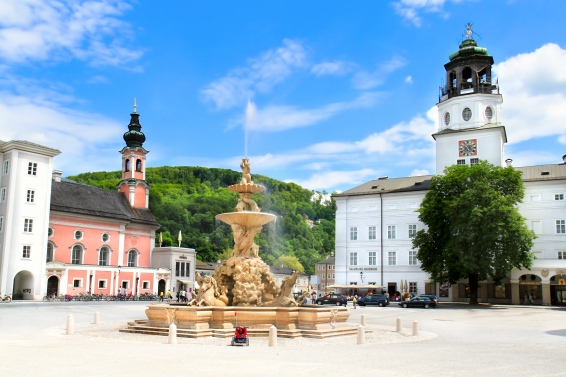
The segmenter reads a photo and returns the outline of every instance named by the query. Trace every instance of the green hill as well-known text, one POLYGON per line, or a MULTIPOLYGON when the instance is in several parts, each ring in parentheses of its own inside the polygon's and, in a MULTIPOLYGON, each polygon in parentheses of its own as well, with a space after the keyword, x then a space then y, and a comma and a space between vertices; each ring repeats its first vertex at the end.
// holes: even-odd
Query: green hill
MULTIPOLYGON (((199 259, 205 261, 215 261, 221 258, 225 258, 233 247, 233 240, 230 226, 214 220, 216 214, 234 211, 238 198, 237 194, 230 192, 226 187, 241 181, 241 173, 227 169, 195 167, 160 167, 146 169, 146 180, 151 185, 149 207, 160 224, 163 235, 163 246, 178 245, 177 234, 182 231, 182 246, 195 248, 199 259)), ((334 251, 335 213, 334 203, 327 202, 323 203, 310 200, 315 192, 303 188, 293 183, 285 183, 264 176, 253 174, 253 182, 266 186, 266 193, 253 196, 262 211, 274 214, 278 217, 276 223, 265 226, 262 233, 256 236, 256 242, 260 247, 260 255, 265 262, 271 265, 282 255, 295 256, 309 274, 314 273, 314 263, 324 258, 334 251), (314 226, 309 226, 307 220, 314 220, 314 226)), ((69 179, 107 189, 115 190, 121 178, 121 171, 85 173, 68 177, 69 179)))

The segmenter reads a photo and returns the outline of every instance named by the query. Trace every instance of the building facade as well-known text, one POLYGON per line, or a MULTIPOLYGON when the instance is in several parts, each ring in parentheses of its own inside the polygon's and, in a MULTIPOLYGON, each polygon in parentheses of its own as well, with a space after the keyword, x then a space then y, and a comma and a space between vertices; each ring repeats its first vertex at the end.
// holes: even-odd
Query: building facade
MULTIPOLYGON (((452 286, 431 281, 429 275, 421 270, 416 251, 412 247, 412 237, 425 226, 419 220, 416 212, 428 189, 432 176, 423 176, 396 178, 382 177, 333 196, 336 201, 336 284, 350 285, 361 284, 363 280, 375 282, 391 295, 396 292, 425 293, 437 294, 443 301, 467 301, 469 294, 467 281, 463 280, 452 286)), ((464 40, 445 66, 447 86, 443 88, 438 105, 439 130, 433 135, 436 146, 436 173, 441 174, 445 167, 456 164, 474 165, 481 159, 497 166, 512 165, 512 160, 505 160, 504 149, 507 137, 501 114, 502 97, 498 86, 492 82, 491 73, 493 58, 469 36, 464 40)), ((525 188, 525 197, 519 208, 528 225, 537 235, 533 249, 535 259, 531 270, 513 270, 500 285, 490 281, 481 281, 478 300, 482 302, 520 304, 525 296, 531 296, 534 303, 543 305, 566 304, 566 231, 564 226, 566 218, 566 164, 563 156, 563 163, 513 168, 521 171, 525 188)))
POLYGON ((156 231, 159 225, 149 210, 149 186, 146 181, 146 156, 148 151, 143 148, 145 138, 139 122, 139 115, 134 108, 124 139, 126 146, 121 150, 122 160, 121 166, 122 178, 115 192, 63 179, 61 171, 53 171, 53 159, 61 151, 24 141, 0 142, 0 154, 2 170, 0 181, 0 294, 11 294, 14 299, 42 299, 45 295, 78 294, 89 292, 95 294, 115 294, 119 292, 134 295, 194 288, 195 250, 186 248, 154 248, 156 231))

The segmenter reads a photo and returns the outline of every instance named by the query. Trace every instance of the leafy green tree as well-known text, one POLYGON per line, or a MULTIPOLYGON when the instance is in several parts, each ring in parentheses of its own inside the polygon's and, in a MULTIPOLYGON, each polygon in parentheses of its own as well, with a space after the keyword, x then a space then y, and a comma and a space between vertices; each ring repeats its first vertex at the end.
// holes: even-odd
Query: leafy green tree
POLYGON ((304 272, 304 268, 297 258, 298 257, 296 257, 292 255, 281 255, 276 261, 274 265, 283 267, 290 268, 296 271, 304 272))
POLYGON ((433 177, 429 189, 419 209, 419 219, 429 228, 419 231, 413 241, 413 247, 418 250, 417 256, 421 263, 421 268, 430 274, 434 281, 453 284, 464 278, 468 279, 470 290, 470 304, 477 305, 477 291, 479 282, 491 278, 496 282, 500 281, 514 268, 530 268, 533 257, 531 250, 536 234, 527 228, 525 220, 518 211, 517 204, 521 202, 524 195, 524 189, 520 173, 511 167, 503 169, 482 161, 475 166, 455 165, 446 168, 443 175, 433 177))

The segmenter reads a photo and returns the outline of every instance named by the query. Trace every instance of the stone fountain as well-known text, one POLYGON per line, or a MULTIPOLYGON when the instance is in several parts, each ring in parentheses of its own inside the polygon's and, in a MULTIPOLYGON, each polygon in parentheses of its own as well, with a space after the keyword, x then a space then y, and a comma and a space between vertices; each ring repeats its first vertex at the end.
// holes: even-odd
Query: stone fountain
POLYGON ((149 306, 146 312, 148 319, 129 323, 128 328, 119 331, 166 335, 169 324, 174 323, 178 326, 178 335, 190 337, 213 336, 232 336, 236 318, 239 326, 249 326, 248 335, 253 336, 267 336, 269 328, 274 325, 278 328, 278 336, 291 337, 309 337, 320 338, 339 335, 355 334, 358 329, 345 323, 349 317, 348 308, 308 305, 299 305, 309 292, 295 300, 292 294, 292 288, 299 275, 299 271, 284 279, 279 286, 268 266, 259 256, 259 246, 254 243, 255 236, 261 232, 263 226, 276 220, 276 216, 268 213, 263 213, 251 196, 265 192, 265 186, 253 183, 250 172, 251 168, 249 160, 244 157, 240 166, 242 170, 242 179, 240 183, 229 186, 229 190, 238 194, 239 198, 234 212, 218 214, 215 218, 230 225, 234 234, 234 248, 230 257, 217 266, 213 275, 202 277, 197 274, 196 279, 200 286, 198 294, 189 303, 175 304, 156 304, 149 306))

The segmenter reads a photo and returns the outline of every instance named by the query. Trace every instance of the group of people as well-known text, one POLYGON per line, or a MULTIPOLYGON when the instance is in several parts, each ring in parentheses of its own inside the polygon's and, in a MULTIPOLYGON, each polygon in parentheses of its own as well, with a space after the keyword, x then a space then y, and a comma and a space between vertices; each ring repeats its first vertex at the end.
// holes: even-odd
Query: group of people
MULTIPOLYGON (((191 298, 192 300, 192 293, 186 290, 182 289, 176 293, 176 296, 177 302, 186 302, 190 301, 191 298)), ((165 298, 169 302, 173 297, 170 290, 168 290, 166 294, 164 291, 160 291, 159 296, 160 302, 163 302, 165 298)))

